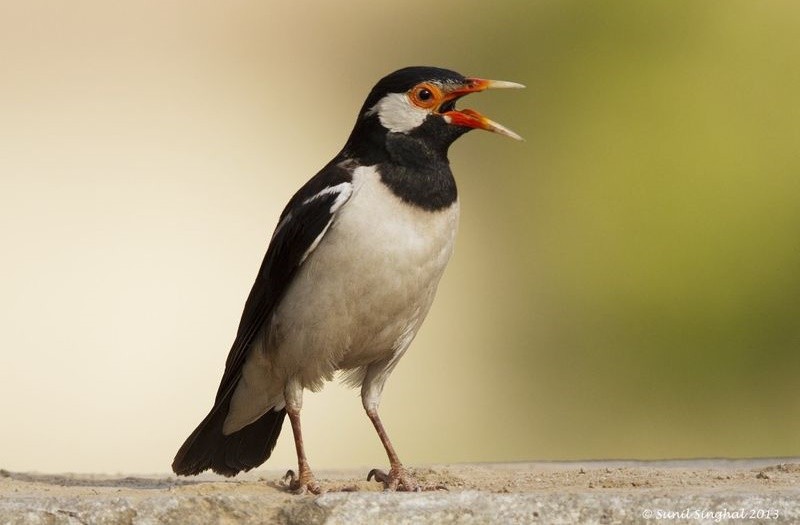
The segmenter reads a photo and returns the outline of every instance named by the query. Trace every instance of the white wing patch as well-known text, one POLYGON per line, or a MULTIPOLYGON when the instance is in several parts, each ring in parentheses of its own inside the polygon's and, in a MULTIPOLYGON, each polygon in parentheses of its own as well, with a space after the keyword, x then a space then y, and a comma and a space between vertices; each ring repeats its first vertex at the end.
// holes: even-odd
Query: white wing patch
POLYGON ((351 196, 353 191, 353 187, 352 183, 346 182, 325 189, 302 202, 304 206, 315 200, 323 196, 331 194, 338 194, 330 208, 331 217, 321 232, 303 254, 300 260, 301 265, 306 259, 317 247, 327 232, 333 221, 335 213, 348 201, 351 196))
POLYGON ((304 200, 302 204, 305 205, 323 196, 331 194, 338 194, 338 195, 331 207, 330 213, 333 214, 349 199, 352 193, 352 183, 348 182, 344 182, 337 185, 326 188, 318 193, 304 200))
POLYGON ((420 126, 428 115, 429 111, 418 107, 412 104, 406 94, 402 93, 390 93, 377 102, 367 113, 368 115, 377 114, 382 125, 386 128, 393 132, 397 132, 406 133, 420 126))

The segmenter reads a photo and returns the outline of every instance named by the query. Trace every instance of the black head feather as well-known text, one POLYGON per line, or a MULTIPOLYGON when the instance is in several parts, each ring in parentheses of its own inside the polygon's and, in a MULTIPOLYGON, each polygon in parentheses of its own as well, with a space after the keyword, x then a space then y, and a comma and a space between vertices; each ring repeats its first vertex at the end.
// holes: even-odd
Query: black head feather
MULTIPOLYGON (((370 114, 370 110, 383 98, 390 93, 405 93, 418 84, 426 81, 441 84, 463 84, 467 78, 457 72, 442 68, 427 66, 411 66, 396 71, 387 75, 377 82, 367 97, 360 111, 354 128, 341 154, 346 157, 357 158, 368 165, 383 161, 393 156, 387 149, 387 138, 388 130, 382 126, 376 114, 370 114)), ((469 129, 446 125, 441 118, 427 120, 418 132, 410 135, 416 138, 415 142, 424 149, 434 151, 437 155, 446 156, 447 147, 455 140, 469 129), (423 144, 428 140, 432 144, 423 144)), ((424 151, 426 156, 430 151, 424 151)))
POLYGON ((420 83, 426 81, 441 83, 462 83, 466 80, 463 75, 451 70, 427 66, 411 66, 396 71, 382 78, 372 89, 360 111, 360 117, 375 105, 381 98, 390 93, 403 93, 420 83))

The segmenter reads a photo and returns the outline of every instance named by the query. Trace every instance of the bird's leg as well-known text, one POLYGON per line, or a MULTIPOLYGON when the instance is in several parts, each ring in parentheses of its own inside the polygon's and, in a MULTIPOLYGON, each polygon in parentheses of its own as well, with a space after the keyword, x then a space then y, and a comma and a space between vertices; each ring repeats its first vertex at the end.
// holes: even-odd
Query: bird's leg
POLYGON ((384 428, 376 409, 367 409, 367 414, 372 422, 385 449, 390 463, 390 469, 388 473, 378 469, 374 469, 369 472, 367 479, 369 482, 373 477, 378 481, 383 483, 385 490, 393 491, 397 490, 404 491, 416 491, 420 490, 419 485, 415 479, 410 475, 402 464, 384 428))
POLYGON ((283 479, 289 482, 288 489, 298 494, 304 494, 309 493, 320 494, 322 491, 310 468, 305 452, 302 435, 300 417, 300 410, 302 406, 302 385, 292 378, 287 384, 285 389, 286 409, 291 423, 298 460, 298 472, 297 476, 291 469, 287 472, 283 479))
POLYGON ((402 464, 390 440, 378 414, 378 407, 384 384, 393 367, 393 362, 384 363, 376 363, 368 368, 361 390, 362 404, 368 416, 372 422, 385 449, 390 463, 390 469, 388 473, 375 469, 370 471, 367 478, 368 482, 374 477, 377 481, 382 482, 385 490, 415 491, 420 490, 419 484, 407 471, 402 464))

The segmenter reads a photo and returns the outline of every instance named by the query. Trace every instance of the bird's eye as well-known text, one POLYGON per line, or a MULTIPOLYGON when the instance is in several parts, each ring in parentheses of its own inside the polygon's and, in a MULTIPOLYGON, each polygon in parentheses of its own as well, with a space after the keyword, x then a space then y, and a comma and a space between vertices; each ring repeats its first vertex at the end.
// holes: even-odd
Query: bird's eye
POLYGON ((414 87, 409 93, 409 98, 415 105, 424 109, 432 109, 440 102, 441 92, 435 85, 428 83, 424 83, 414 87))

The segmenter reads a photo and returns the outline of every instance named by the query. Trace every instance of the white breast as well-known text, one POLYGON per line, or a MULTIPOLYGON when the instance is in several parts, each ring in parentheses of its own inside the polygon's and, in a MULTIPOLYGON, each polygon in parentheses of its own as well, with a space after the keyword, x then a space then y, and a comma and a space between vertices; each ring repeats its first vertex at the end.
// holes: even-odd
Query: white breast
POLYGON ((373 167, 355 169, 353 176, 353 195, 342 209, 318 247, 304 264, 275 313, 273 324, 276 356, 284 368, 302 374, 304 387, 315 388, 322 380, 329 379, 334 370, 355 368, 389 357, 409 344, 430 306, 440 278, 453 250, 459 211, 457 202, 447 209, 433 212, 423 210, 403 202, 384 185, 373 167))
POLYGON ((352 370, 357 378, 367 365, 399 357, 410 344, 430 307, 439 281, 453 250, 459 215, 458 202, 443 210, 430 212, 405 203, 380 181, 380 177, 373 167, 360 167, 353 172, 353 193, 315 249, 307 257, 274 314, 268 329, 257 338, 243 368, 243 374, 225 423, 225 432, 229 433, 254 420, 271 407, 283 407, 283 388, 290 377, 298 378, 303 387, 316 390, 338 370, 352 370))

